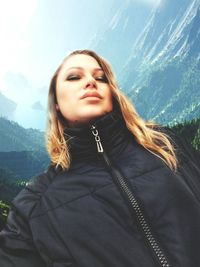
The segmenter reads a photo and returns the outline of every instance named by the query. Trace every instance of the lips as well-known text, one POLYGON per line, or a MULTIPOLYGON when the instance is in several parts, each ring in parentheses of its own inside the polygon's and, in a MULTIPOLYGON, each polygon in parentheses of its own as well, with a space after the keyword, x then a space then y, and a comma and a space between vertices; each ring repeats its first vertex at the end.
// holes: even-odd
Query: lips
POLYGON ((83 99, 89 97, 96 97, 101 99, 102 97, 96 92, 87 92, 80 98, 83 99))

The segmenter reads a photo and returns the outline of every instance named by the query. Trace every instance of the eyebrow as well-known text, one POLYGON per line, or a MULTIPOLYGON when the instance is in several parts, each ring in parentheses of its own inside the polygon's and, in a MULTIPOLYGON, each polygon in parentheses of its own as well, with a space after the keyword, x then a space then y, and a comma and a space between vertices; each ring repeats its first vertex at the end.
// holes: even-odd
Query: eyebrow
MULTIPOLYGON (((80 67, 76 66, 78 67, 75 66, 73 67, 71 67, 67 69, 67 71, 71 69, 79 69, 83 70, 85 68, 80 67)), ((103 69, 101 68, 95 68, 92 70, 96 71, 100 70, 103 71, 103 69)))

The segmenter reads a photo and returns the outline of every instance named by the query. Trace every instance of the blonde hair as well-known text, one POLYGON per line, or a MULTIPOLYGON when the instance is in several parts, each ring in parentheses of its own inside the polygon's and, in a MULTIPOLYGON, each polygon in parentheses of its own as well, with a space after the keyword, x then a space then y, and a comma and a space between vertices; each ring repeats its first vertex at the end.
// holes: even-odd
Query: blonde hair
POLYGON ((48 100, 48 116, 46 134, 46 147, 51 159, 52 164, 61 167, 64 171, 70 168, 70 155, 67 142, 68 141, 64 134, 64 127, 62 122, 59 118, 59 114, 56 108, 57 101, 56 96, 56 85, 57 77, 63 65, 69 57, 79 54, 89 55, 95 59, 103 70, 112 91, 113 98, 117 102, 119 106, 127 127, 134 137, 137 142, 150 152, 158 157, 165 162, 165 163, 171 170, 176 171, 178 162, 175 152, 175 149, 170 141, 170 137, 165 133, 164 133, 155 129, 163 127, 153 121, 145 121, 139 116, 130 100, 125 96, 119 88, 110 64, 106 60, 99 56, 94 51, 88 50, 76 50, 68 55, 63 61, 56 71, 51 80, 49 89, 48 100))

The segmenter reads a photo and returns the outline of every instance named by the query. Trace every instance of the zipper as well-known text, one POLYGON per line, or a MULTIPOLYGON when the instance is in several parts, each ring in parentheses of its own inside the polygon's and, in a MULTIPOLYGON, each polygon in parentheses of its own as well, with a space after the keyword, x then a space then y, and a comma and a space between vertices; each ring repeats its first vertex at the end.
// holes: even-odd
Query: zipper
POLYGON ((93 125, 92 124, 91 129, 92 133, 94 136, 96 142, 97 148, 98 153, 102 154, 103 157, 106 164, 110 170, 112 174, 112 176, 115 180, 119 186, 123 194, 128 201, 130 206, 133 210, 136 217, 138 226, 142 233, 148 246, 151 250, 159 266, 164 267, 171 267, 167 258, 165 254, 161 248, 158 242, 154 236, 152 232, 151 228, 146 219, 141 207, 139 203, 135 197, 129 185, 128 179, 123 176, 117 168, 113 166, 107 155, 104 150, 99 135, 97 128, 93 125))

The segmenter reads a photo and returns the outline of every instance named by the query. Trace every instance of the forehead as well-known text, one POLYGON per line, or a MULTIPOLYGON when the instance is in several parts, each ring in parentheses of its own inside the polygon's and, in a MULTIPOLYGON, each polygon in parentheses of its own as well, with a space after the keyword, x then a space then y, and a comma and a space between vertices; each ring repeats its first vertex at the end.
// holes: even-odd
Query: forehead
POLYGON ((65 72, 69 70, 70 68, 75 67, 79 67, 90 70, 88 69, 100 68, 100 66, 96 60, 96 59, 91 56, 82 54, 77 54, 79 55, 73 55, 68 58, 64 63, 62 67, 62 70, 65 72))

